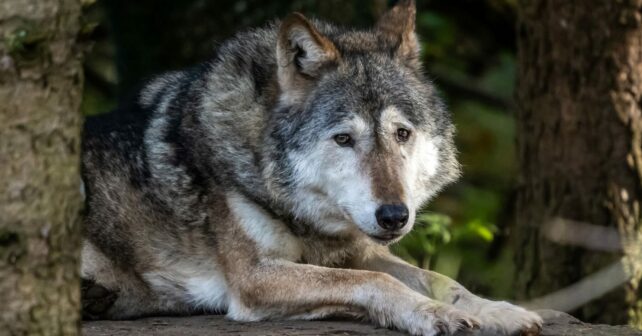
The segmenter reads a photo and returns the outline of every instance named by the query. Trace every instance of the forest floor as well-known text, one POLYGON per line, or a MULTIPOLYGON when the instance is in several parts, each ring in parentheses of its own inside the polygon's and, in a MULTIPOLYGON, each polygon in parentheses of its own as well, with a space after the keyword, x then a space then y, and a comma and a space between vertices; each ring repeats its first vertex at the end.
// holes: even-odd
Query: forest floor
MULTIPOLYGON (((100 321, 84 322, 83 327, 83 335, 88 336, 152 336, 168 336, 172 335, 191 336, 211 335, 224 336, 240 335, 245 336, 284 336, 297 335, 308 336, 315 335, 330 336, 347 335, 400 336, 406 334, 383 328, 378 328, 368 324, 350 321, 285 321, 242 323, 225 320, 223 316, 216 315, 206 316, 176 317, 160 317, 148 318, 130 321, 100 321)), ((638 331, 622 326, 610 326, 585 324, 569 315, 548 310, 538 312, 546 320, 541 336, 623 336, 642 335, 642 331, 638 331)))

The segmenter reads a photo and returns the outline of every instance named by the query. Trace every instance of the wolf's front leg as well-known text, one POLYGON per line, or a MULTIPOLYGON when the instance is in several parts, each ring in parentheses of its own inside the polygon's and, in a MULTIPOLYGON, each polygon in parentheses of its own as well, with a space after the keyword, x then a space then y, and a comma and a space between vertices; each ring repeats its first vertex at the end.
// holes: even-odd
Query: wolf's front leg
POLYGON ((378 272, 329 268, 278 261, 261 262, 245 272, 229 275, 230 284, 233 284, 228 315, 231 319, 248 321, 278 318, 302 318, 307 319, 353 311, 361 311, 374 322, 386 327, 395 327, 415 335, 451 335, 460 331, 467 332, 476 328, 478 321, 469 314, 455 308, 451 305, 432 300, 412 290, 396 279, 386 274, 378 272))
POLYGON ((377 246, 361 259, 356 261, 355 268, 384 272, 390 274, 404 283, 409 287, 422 294, 439 301, 450 304, 457 308, 473 315, 481 322, 480 335, 539 335, 542 323, 542 319, 535 313, 504 301, 493 301, 478 297, 470 292, 454 280, 440 274, 415 267, 392 255, 387 248, 377 246))

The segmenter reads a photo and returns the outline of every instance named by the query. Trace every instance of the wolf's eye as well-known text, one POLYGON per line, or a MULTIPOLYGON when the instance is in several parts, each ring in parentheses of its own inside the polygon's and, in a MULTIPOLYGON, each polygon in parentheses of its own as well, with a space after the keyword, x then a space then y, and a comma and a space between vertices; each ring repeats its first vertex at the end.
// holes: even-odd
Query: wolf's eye
POLYGON ((398 128, 400 129, 397 129, 396 136, 398 142, 407 142, 410 136, 410 131, 406 129, 402 128, 398 128))
POLYGON ((353 146, 353 141, 350 135, 346 134, 338 134, 334 136, 334 139, 337 144, 343 147, 353 146))

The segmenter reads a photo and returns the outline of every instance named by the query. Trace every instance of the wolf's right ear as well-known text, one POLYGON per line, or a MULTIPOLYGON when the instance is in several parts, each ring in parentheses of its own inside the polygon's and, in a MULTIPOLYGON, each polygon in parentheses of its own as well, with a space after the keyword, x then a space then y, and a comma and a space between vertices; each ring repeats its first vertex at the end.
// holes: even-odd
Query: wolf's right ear
POLYGON ((278 81, 284 97, 294 103, 302 98, 312 84, 314 79, 321 75, 322 71, 328 67, 336 64, 339 58, 339 52, 333 43, 319 32, 308 19, 299 13, 292 13, 282 21, 278 35, 276 57, 278 68, 278 81))
POLYGON ((397 3, 380 18, 376 25, 377 29, 390 39, 397 42, 397 47, 396 54, 404 63, 414 68, 419 69, 420 65, 419 61, 420 47, 415 29, 416 13, 416 5, 414 0, 398 0, 397 3))

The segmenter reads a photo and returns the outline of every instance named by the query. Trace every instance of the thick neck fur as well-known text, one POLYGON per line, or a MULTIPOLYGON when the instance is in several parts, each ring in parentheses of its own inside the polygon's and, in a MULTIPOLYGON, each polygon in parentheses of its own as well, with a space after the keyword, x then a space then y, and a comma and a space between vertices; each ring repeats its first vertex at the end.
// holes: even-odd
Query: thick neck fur
MULTIPOLYGON (((278 89, 276 81, 276 68, 275 51, 276 29, 274 25, 267 28, 246 32, 222 45, 216 57, 204 66, 207 70, 202 78, 190 78, 188 72, 177 72, 169 83, 166 76, 147 85, 141 96, 141 105, 157 106, 152 121, 159 125, 147 137, 149 143, 166 143, 168 133, 174 133, 178 139, 172 139, 178 142, 191 143, 193 147, 181 149, 190 155, 181 155, 180 160, 189 160, 194 162, 179 162, 179 166, 195 167, 190 173, 209 177, 194 182, 199 184, 209 180, 215 184, 204 186, 219 191, 239 193, 262 208, 271 216, 277 218, 295 234, 302 237, 311 235, 311 227, 294 218, 275 190, 270 187, 275 178, 270 171, 270 161, 274 159, 266 148, 270 130, 266 128, 270 115, 277 105, 278 89), (163 86, 184 87, 175 94, 164 94, 172 90, 163 89, 163 86), (189 108, 176 112, 173 106, 184 106, 189 108), (189 100, 191 104, 178 104, 178 99, 189 100)), ((149 159, 164 162, 168 161, 165 150, 158 150, 158 156, 149 159)), ((167 189, 173 189, 176 180, 167 182, 167 189)), ((167 170, 169 163, 158 168, 167 170)))

